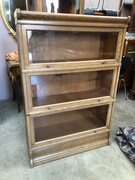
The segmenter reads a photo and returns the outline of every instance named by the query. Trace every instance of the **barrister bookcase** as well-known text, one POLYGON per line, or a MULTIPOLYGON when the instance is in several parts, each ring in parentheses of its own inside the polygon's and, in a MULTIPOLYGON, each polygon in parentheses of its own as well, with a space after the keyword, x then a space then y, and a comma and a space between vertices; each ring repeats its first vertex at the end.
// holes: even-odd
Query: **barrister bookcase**
POLYGON ((31 167, 57 159, 86 151, 103 146, 108 145, 111 127, 112 114, 115 100, 120 68, 125 33, 129 19, 125 17, 124 18, 116 17, 103 17, 67 14, 52 14, 37 12, 22 11, 17 10, 15 14, 19 53, 25 104, 26 124, 29 155, 31 167))

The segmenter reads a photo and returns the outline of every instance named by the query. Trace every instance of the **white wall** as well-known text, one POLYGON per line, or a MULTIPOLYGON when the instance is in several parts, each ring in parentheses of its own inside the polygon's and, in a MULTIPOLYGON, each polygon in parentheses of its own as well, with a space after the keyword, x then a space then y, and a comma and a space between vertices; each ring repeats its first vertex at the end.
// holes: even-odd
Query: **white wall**
POLYGON ((6 64, 5 59, 5 54, 9 53, 13 51, 17 50, 17 44, 15 40, 13 39, 11 35, 9 35, 6 27, 1 16, 0 17, 0 100, 8 99, 12 97, 12 91, 10 82, 8 77, 7 74, 6 64))

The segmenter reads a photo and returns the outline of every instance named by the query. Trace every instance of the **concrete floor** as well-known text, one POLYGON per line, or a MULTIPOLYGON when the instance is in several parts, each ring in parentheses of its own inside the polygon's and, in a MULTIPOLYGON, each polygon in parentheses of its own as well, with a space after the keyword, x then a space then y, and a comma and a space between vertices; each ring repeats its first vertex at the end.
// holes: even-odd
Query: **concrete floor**
POLYGON ((23 109, 20 113, 17 113, 16 102, 11 101, 13 100, 0 101, 0 180, 135 180, 135 169, 134 165, 130 161, 120 150, 115 140, 115 133, 118 127, 122 127, 128 125, 135 126, 135 101, 129 100, 125 101, 123 93, 118 93, 117 100, 115 106, 115 110, 113 116, 111 143, 111 145, 107 146, 94 150, 82 153, 66 158, 42 165, 36 167, 32 169, 29 166, 26 138, 25 131, 25 121, 23 109))

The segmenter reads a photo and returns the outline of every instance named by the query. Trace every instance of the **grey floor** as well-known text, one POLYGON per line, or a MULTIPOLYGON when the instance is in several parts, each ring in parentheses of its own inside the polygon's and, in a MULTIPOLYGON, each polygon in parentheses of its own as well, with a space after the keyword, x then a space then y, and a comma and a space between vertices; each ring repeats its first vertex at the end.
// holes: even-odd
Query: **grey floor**
POLYGON ((0 101, 0 180, 135 180, 135 167, 120 150, 115 140, 115 133, 118 127, 123 127, 128 125, 135 126, 135 101, 129 100, 124 100, 124 93, 118 93, 116 101, 112 124, 111 141, 111 145, 107 146, 94 150, 82 153, 66 158, 42 165, 36 167, 32 169, 29 166, 26 138, 25 121, 23 109, 20 113, 17 113, 16 102, 11 101, 13 100, 0 101))

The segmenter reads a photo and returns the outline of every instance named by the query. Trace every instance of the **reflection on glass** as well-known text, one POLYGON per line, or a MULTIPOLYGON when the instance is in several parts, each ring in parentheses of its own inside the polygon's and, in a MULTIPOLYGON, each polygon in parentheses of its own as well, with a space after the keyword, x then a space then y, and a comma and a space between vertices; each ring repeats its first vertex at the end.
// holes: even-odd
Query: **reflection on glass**
POLYGON ((11 13, 10 0, 4 0, 4 8, 6 17, 8 21, 11 21, 11 13))
POLYGON ((14 12, 16 8, 18 8, 22 10, 25 10, 26 8, 26 4, 25 0, 17 0, 19 1, 15 0, 2 0, 3 2, 3 6, 5 14, 6 17, 8 22, 9 22, 10 26, 14 29, 15 32, 15 27, 14 16, 14 12))
POLYGON ((55 114, 42 116, 36 117, 33 118, 34 124, 35 137, 35 141, 37 142, 45 140, 64 136, 89 130, 98 128, 103 127, 106 125, 106 121, 108 109, 108 105, 104 105, 104 106, 95 107, 91 108, 77 110, 55 114))
POLYGON ((59 31, 61 32, 55 31, 35 31, 37 30, 29 31, 28 29, 27 33, 28 37, 28 45, 29 51, 31 55, 29 57, 29 62, 31 63, 60 62, 81 61, 95 60, 104 59, 115 59, 115 55, 117 43, 118 33, 104 32, 69 32, 59 31))
POLYGON ((110 94, 111 86, 111 82, 113 74, 113 73, 112 69, 108 71, 103 71, 85 72, 77 73, 63 74, 43 75, 31 76, 30 79, 33 106, 35 107, 37 106, 53 104, 73 101, 99 97, 104 96, 109 96, 110 94))

